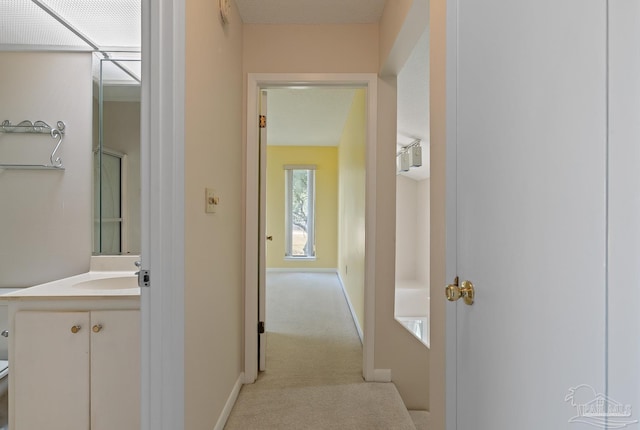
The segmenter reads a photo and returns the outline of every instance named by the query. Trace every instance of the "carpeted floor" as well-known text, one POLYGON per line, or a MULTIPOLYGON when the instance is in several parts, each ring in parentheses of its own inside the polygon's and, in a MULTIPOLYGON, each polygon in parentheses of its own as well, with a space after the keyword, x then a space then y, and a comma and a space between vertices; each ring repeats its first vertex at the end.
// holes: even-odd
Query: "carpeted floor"
POLYGON ((226 426, 225 430, 318 430, 323 429, 358 430, 415 430, 414 425, 394 385, 390 383, 365 383, 362 378, 362 348, 337 277, 329 273, 269 273, 267 280, 267 371, 262 373, 256 383, 243 386, 226 426))

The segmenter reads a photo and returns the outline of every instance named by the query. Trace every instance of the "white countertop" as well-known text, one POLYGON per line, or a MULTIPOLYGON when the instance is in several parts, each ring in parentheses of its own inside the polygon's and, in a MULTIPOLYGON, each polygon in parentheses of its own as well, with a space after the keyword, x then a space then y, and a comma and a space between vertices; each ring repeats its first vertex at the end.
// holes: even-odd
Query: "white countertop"
POLYGON ((38 285, 33 287, 21 289, 5 295, 0 296, 0 301, 5 301, 29 299, 60 299, 79 298, 83 299, 92 298, 119 298, 138 297, 140 294, 140 287, 128 288, 89 288, 75 285, 82 282, 110 278, 134 277, 134 271, 92 271, 86 273, 38 285))

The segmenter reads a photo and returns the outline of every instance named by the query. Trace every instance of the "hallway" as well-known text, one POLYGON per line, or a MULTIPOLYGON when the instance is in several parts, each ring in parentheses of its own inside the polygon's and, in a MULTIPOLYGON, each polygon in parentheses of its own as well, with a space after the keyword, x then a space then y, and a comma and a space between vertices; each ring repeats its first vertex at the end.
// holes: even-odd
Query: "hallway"
POLYGON ((362 348, 337 276, 333 273, 290 273, 272 273, 267 276, 267 370, 261 373, 256 383, 243 387, 225 428, 229 430, 288 429, 347 429, 414 430, 414 425, 394 385, 382 383, 365 383, 362 378, 362 348))

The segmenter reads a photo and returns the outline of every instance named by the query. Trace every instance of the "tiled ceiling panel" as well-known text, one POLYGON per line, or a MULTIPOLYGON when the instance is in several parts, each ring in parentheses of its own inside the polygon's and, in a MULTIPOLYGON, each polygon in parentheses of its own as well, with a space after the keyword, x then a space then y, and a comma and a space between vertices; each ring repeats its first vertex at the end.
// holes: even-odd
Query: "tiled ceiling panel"
POLYGON ((140 48, 141 44, 141 0, 40 0, 48 6, 74 27, 100 47, 140 48))
POLYGON ((39 7, 29 0, 0 0, 0 44, 6 48, 10 47, 31 46, 35 48, 55 47, 61 49, 89 49, 91 48, 39 7))

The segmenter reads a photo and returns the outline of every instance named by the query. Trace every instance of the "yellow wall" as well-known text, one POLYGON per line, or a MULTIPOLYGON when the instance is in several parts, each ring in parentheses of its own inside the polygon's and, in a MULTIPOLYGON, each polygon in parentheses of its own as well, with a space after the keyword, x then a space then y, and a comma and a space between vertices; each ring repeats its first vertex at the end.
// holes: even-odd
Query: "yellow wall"
POLYGON ((223 25, 219 19, 218 3, 210 0, 187 0, 186 5, 185 193, 185 419, 184 430, 210 430, 214 428, 232 391, 242 372, 244 323, 243 280, 243 198, 244 165, 242 136, 243 89, 242 66, 242 22, 234 4, 228 25, 223 25), (220 201, 215 214, 205 213, 205 187, 212 187, 217 191, 220 201))
POLYGON ((267 146, 267 235, 273 236, 273 241, 267 241, 267 268, 335 268, 337 261, 337 163, 338 151, 337 147, 323 147, 267 146), (315 231, 316 235, 316 259, 293 261, 284 259, 285 248, 285 177, 283 166, 289 164, 313 164, 317 166, 315 175, 316 201, 315 231))
POLYGON ((366 140, 366 93, 364 89, 356 90, 353 103, 347 119, 338 149, 339 153, 339 228, 338 265, 340 275, 354 310, 357 316, 360 327, 364 329, 364 277, 365 255, 365 218, 366 140))

